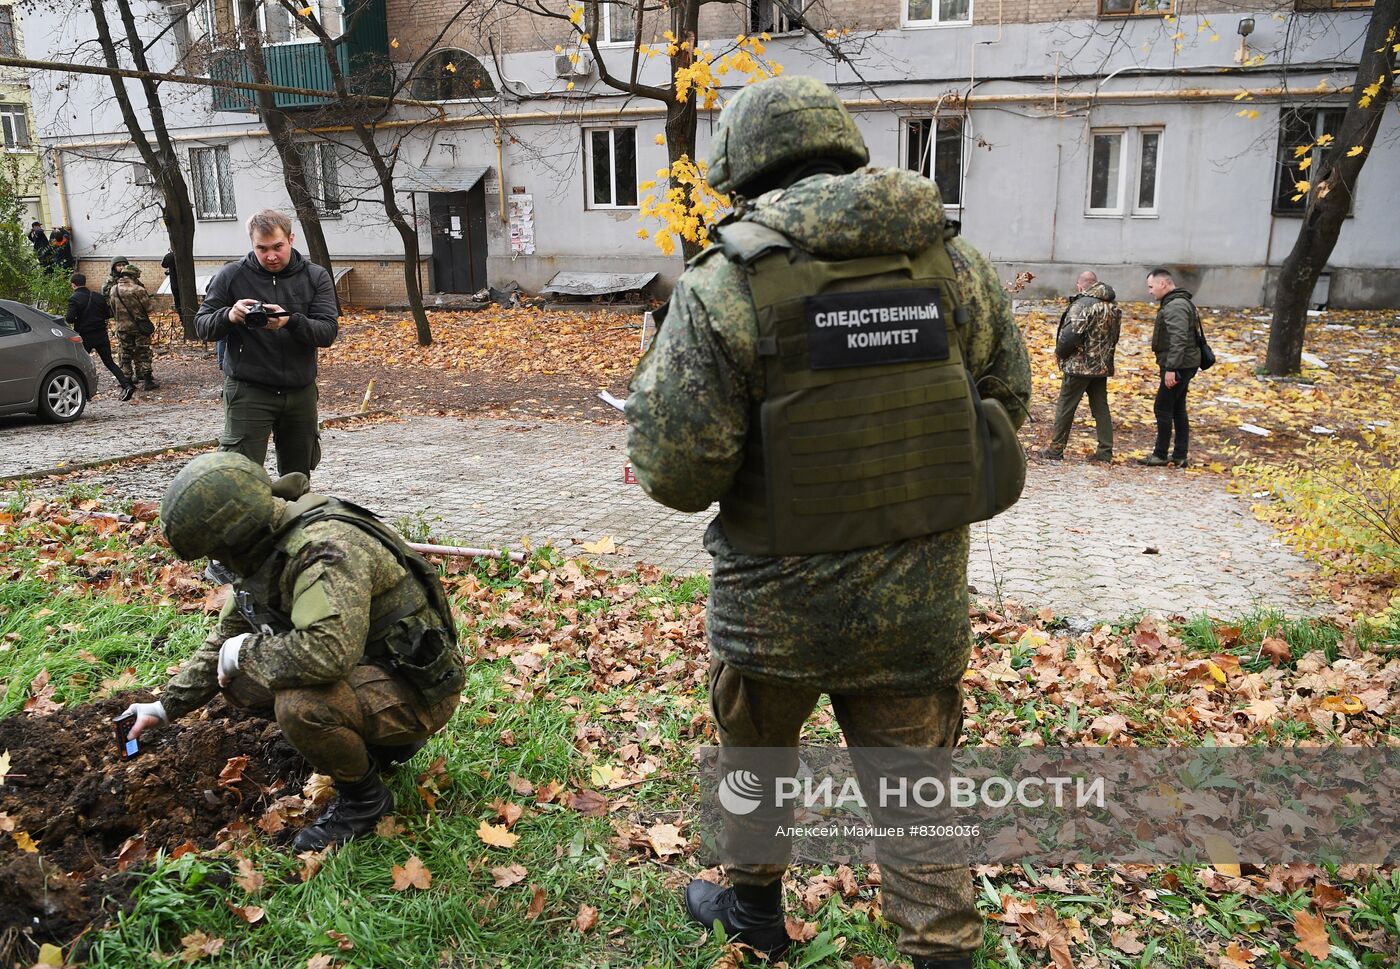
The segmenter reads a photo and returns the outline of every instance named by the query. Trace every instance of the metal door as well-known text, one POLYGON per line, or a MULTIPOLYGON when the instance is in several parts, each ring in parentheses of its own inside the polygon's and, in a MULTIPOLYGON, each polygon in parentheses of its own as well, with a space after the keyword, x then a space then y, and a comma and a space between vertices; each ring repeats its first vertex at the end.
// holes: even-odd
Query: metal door
POLYGON ((435 292, 473 294, 486 286, 486 227, 484 197, 484 187, 479 180, 470 191, 445 193, 429 193, 429 216, 433 240, 432 261, 435 292))

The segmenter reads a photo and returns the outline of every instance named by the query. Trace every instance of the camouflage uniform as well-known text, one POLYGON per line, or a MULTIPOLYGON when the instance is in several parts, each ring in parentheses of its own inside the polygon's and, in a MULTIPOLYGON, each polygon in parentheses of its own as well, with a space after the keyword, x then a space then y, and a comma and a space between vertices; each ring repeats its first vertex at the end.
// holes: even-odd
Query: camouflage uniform
POLYGON ((152 381, 152 334, 141 332, 139 321, 149 321, 152 301, 149 293, 140 280, 140 268, 129 264, 121 273, 113 276, 105 283, 103 290, 113 314, 119 349, 119 366, 128 380, 152 381))
MULTIPOLYGON (((823 691, 829 693, 849 745, 933 747, 955 745, 962 713, 961 680, 971 649, 966 572, 970 535, 967 527, 846 552, 781 557, 741 554, 716 518, 704 537, 714 565, 707 629, 711 650, 711 706, 723 746, 795 747, 803 724, 823 691)), ((764 389, 757 320, 744 270, 727 259, 701 256, 679 280, 657 339, 634 376, 626 406, 629 455, 643 488, 660 503, 686 511, 700 511, 727 493, 735 479, 764 389)), ((783 233, 802 249, 826 260, 923 250, 944 235, 944 208, 934 183, 909 171, 867 169, 843 176, 815 175, 758 198, 742 217, 783 233)), ((969 368, 985 396, 1001 401, 1019 426, 1030 394, 1029 362, 1008 301, 990 262, 960 238, 946 243, 971 321, 963 340, 969 368)), ((900 949, 914 957, 962 957, 979 947, 981 926, 966 865, 935 864, 883 868, 886 915, 901 928, 900 949)), ((730 865, 725 870, 734 885, 771 886, 782 876, 783 865, 730 865)))
POLYGON ((254 628, 236 606, 237 594, 247 580, 240 579, 209 636, 166 687, 162 700, 169 718, 177 718, 206 704, 218 691, 217 670, 220 647, 229 637, 254 632, 241 649, 239 674, 223 692, 232 703, 274 715, 288 740, 319 771, 341 781, 359 780, 370 768, 367 746, 402 747, 425 739, 444 727, 459 702, 457 693, 430 705, 413 685, 368 658, 364 652, 372 618, 406 608, 431 609, 420 585, 402 582, 407 571, 380 541, 346 521, 321 521, 305 528, 305 543, 292 555, 274 581, 276 602, 287 605, 294 629, 281 633, 264 633, 254 628))
POLYGON ((1114 374, 1114 359, 1121 326, 1121 310, 1116 303, 1116 294, 1107 284, 1099 282, 1074 298, 1062 317, 1056 338, 1057 361, 1063 374, 1062 385, 1056 404, 1056 417, 1049 450, 1051 456, 1061 456, 1070 436, 1073 420, 1081 399, 1087 394, 1095 424, 1098 444, 1095 459, 1110 460, 1113 450, 1113 429, 1107 394, 1107 379, 1114 374))

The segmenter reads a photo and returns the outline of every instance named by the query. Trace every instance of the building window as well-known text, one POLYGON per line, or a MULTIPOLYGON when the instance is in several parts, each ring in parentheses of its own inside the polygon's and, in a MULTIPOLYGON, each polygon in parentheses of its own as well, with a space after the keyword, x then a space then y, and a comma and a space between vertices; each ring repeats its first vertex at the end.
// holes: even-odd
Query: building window
POLYGON ((1145 16, 1169 14, 1173 12, 1175 0, 1100 0, 1099 11, 1100 16, 1106 17, 1125 16, 1145 16))
POLYGON ((634 44, 636 40, 637 8, 638 0, 600 0, 590 6, 589 27, 600 44, 634 44))
POLYGON ((1138 129, 1138 156, 1136 190, 1133 211, 1134 215, 1156 215, 1159 177, 1159 158, 1163 132, 1160 130, 1138 129))
POLYGON ((791 33, 800 31, 802 26, 802 14, 805 9, 805 0, 749 0, 750 22, 750 33, 756 35, 767 33, 771 35, 791 33))
POLYGON ((31 144, 27 116, 25 106, 18 104, 0 104, 0 129, 3 133, 3 144, 5 149, 26 150, 31 144))
POLYGON ((330 142, 319 142, 298 146, 309 192, 317 213, 324 217, 340 217, 342 202, 339 182, 337 145, 330 142))
POLYGON ((495 96, 496 92, 491 76, 476 57, 457 49, 445 49, 434 52, 424 60, 411 84, 411 96, 416 100, 447 101, 490 98, 495 96))
POLYGON ((152 187, 155 183, 151 170, 147 165, 142 162, 136 162, 133 166, 133 182, 135 186, 152 187))
POLYGON ((1129 207, 1133 215, 1154 216, 1158 211, 1160 160, 1163 128, 1096 129, 1092 131, 1087 213, 1091 215, 1122 216, 1129 207), (1131 191, 1131 206, 1125 206, 1124 196, 1131 191))
POLYGON ((13 56, 17 56, 18 51, 13 19, 13 10, 8 6, 0 7, 0 54, 13 56))
POLYGON ((950 24, 971 24, 972 8, 972 0, 904 0, 904 26, 924 26, 950 24))
POLYGON ((638 203, 636 164, 636 130, 633 126, 603 129, 586 129, 584 133, 588 208, 634 208, 638 203))
POLYGON ((236 215, 229 150, 227 146, 189 149, 196 215, 199 220, 235 219, 236 215))
POLYGON ((1319 140, 1331 142, 1340 129, 1345 109, 1340 107, 1330 108, 1284 108, 1280 115, 1280 131, 1273 213, 1281 215, 1302 215, 1306 208, 1306 197, 1293 200, 1299 194, 1295 184, 1302 180, 1314 180, 1320 171, 1328 154, 1336 146, 1332 144, 1317 146, 1319 140), (1310 150, 1299 152, 1305 146, 1312 146, 1310 150), (1307 159, 1307 168, 1302 167, 1307 159))
POLYGON ((189 5, 188 22, 191 47, 202 44, 208 45, 227 46, 232 45, 235 32, 235 21, 233 0, 197 0, 189 5))
POLYGON ((260 26, 265 42, 270 44, 316 40, 316 35, 302 18, 309 18, 318 21, 330 37, 335 38, 340 36, 343 24, 339 0, 310 0, 293 12, 274 0, 268 0, 260 6, 260 26))
POLYGON ((904 122, 904 166, 932 179, 938 187, 945 205, 956 206, 961 204, 962 154, 962 118, 911 118, 904 122))

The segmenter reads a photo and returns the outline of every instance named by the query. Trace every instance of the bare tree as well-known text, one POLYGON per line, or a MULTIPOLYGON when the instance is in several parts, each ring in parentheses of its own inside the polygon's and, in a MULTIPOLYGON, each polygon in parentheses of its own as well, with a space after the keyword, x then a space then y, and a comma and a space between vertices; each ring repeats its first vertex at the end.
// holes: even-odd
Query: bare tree
POLYGON ((1320 152, 1321 162, 1308 188, 1301 190, 1308 197, 1299 235, 1280 272, 1265 366, 1267 373, 1279 375, 1299 372, 1310 295, 1338 240, 1345 219, 1354 204, 1356 183, 1374 144, 1387 104, 1392 100, 1400 33, 1400 0, 1375 0, 1348 107, 1333 142, 1320 152))
MULTIPOLYGON (((544 0, 489 0, 482 9, 482 21, 502 11, 517 11, 539 18, 567 23, 579 47, 586 46, 603 84, 618 92, 659 102, 666 109, 665 138, 671 168, 684 156, 695 160, 700 103, 703 92, 687 76, 697 59, 703 8, 720 3, 746 12, 748 3, 728 0, 582 0, 587 15, 581 18, 544 0), (600 49, 599 35, 604 5, 611 8, 613 17, 626 18, 633 29, 632 50, 624 73, 614 73, 600 49), (652 23, 653 44, 665 50, 669 69, 664 83, 649 83, 640 79, 648 56, 644 30, 650 18, 660 18, 660 23, 652 23)), ((859 77, 859 68, 845 47, 846 41, 840 31, 825 32, 815 27, 796 2, 771 0, 795 27, 814 40, 832 60, 845 64, 859 77)), ((683 253, 687 259, 698 252, 700 244, 683 239, 683 253)), ((720 57, 737 49, 732 46, 717 53, 720 57)))
MULTIPOLYGON (((294 128, 284 111, 277 104, 275 95, 266 89, 254 92, 254 101, 258 115, 267 129, 280 159, 284 181, 302 230, 302 235, 310 260, 333 272, 332 262, 314 195, 310 188, 300 148, 294 138, 294 128)), ((260 84, 269 84, 270 80, 257 17, 258 0, 238 0, 237 7, 243 45, 254 81, 260 84)))
MULTIPOLYGON (((432 344, 431 326, 427 318, 418 272, 421 255, 417 227, 399 203, 395 182, 395 170, 414 127, 396 129, 383 142, 376 125, 387 118, 395 103, 424 108, 422 103, 399 97, 414 79, 426 53, 407 71, 395 76, 388 64, 369 67, 369 72, 382 72, 376 77, 348 76, 337 55, 335 41, 320 22, 307 15, 295 0, 280 0, 282 6, 318 40, 332 81, 331 104, 325 111, 334 113, 339 124, 350 129, 361 157, 370 168, 386 216, 399 234, 404 252, 404 281, 419 343, 425 346, 432 344), (385 81, 391 90, 368 100, 357 93, 375 80, 385 81)), ((442 19, 437 35, 424 48, 431 53, 476 0, 468 0, 442 19)), ((365 10, 367 0, 347 0, 344 16, 347 24, 365 10)), ((442 108, 432 105, 440 114, 442 108)))
POLYGON ((112 73, 109 77, 124 125, 148 169, 161 196, 162 214, 176 262, 172 286, 181 295, 178 310, 187 338, 194 339, 193 322, 197 308, 194 262, 195 217, 188 186, 179 163, 178 153, 167 124, 158 81, 151 72, 146 49, 138 31, 130 0, 114 0, 122 27, 121 41, 113 36, 104 0, 89 0, 99 43, 108 69, 121 68, 119 50, 125 46, 136 70, 145 74, 139 81, 146 102, 150 135, 134 107, 124 78, 112 73))

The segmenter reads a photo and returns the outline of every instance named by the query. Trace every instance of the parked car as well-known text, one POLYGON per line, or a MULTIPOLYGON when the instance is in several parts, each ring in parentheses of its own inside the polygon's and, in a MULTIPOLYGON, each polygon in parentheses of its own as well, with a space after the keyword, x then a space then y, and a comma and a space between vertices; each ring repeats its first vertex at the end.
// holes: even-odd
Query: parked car
POLYGON ((91 356, 83 350, 81 338, 59 318, 17 301, 0 300, 0 415, 19 413, 36 413, 45 420, 57 423, 68 423, 80 417, 96 387, 97 376, 91 356))

